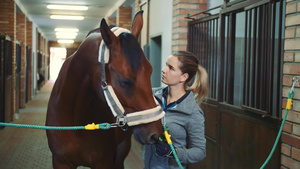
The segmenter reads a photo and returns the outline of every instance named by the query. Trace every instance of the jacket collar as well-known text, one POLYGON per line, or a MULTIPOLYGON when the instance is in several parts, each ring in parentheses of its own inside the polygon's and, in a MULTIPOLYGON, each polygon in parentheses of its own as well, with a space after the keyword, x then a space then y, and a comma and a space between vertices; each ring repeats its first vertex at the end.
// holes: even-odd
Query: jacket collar
MULTIPOLYGON (((171 111, 175 111, 180 112, 186 114, 192 114, 193 112, 194 106, 197 105, 196 100, 195 100, 193 92, 190 91, 187 95, 182 97, 182 100, 180 99, 178 100, 181 100, 178 104, 170 109, 171 111)), ((166 87, 161 90, 159 90, 153 94, 161 106, 163 107, 163 101, 164 91, 165 91, 167 87, 166 87)))

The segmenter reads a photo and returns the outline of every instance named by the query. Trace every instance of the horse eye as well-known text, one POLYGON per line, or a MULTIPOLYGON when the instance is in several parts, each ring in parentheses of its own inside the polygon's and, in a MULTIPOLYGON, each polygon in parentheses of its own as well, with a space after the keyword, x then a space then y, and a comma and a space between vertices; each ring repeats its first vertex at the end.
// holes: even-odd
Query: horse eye
POLYGON ((120 83, 121 87, 126 88, 131 88, 134 84, 135 83, 131 80, 127 79, 125 80, 121 80, 120 83))

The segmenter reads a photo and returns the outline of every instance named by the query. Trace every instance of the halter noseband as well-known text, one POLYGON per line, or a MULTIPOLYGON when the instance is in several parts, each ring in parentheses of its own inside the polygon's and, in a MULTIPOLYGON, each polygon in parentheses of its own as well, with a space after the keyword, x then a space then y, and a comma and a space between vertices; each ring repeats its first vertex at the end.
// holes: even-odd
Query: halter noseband
MULTIPOLYGON (((113 114, 116 118, 116 122, 118 126, 123 128, 125 126, 133 126, 141 124, 149 123, 160 119, 165 115, 165 113, 159 105, 155 98, 154 99, 156 103, 157 106, 155 108, 149 109, 142 111, 135 112, 127 114, 126 113, 122 105, 118 99, 114 91, 112 86, 107 84, 105 74, 105 64, 108 63, 109 59, 109 50, 106 50, 106 46, 104 40, 102 40, 102 41, 99 48, 99 56, 98 61, 101 62, 102 76, 101 81, 102 85, 101 85, 107 102, 113 114)), ((117 27, 114 27, 110 30, 117 36, 124 32, 130 33, 130 31, 126 29, 117 27)))

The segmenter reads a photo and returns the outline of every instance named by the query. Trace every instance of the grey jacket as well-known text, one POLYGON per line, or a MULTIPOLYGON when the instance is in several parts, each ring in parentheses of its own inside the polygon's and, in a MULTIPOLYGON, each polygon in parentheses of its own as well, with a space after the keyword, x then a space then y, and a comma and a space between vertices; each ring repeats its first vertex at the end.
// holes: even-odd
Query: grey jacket
MULTIPOLYGON (((178 148, 177 149, 179 160, 185 169, 189 163, 195 163, 201 161, 205 158, 206 154, 206 145, 204 120, 203 112, 196 102, 194 98, 194 94, 190 92, 187 97, 175 106, 165 111, 166 112, 165 117, 166 126, 168 127, 174 147, 178 148)), ((155 145, 145 145, 143 151, 143 155, 144 165, 145 169, 175 169, 179 168, 175 160, 165 157, 159 156, 155 154, 155 145)), ((162 103, 164 102, 163 95, 163 88, 153 93, 155 97, 161 105, 163 107, 162 103)))

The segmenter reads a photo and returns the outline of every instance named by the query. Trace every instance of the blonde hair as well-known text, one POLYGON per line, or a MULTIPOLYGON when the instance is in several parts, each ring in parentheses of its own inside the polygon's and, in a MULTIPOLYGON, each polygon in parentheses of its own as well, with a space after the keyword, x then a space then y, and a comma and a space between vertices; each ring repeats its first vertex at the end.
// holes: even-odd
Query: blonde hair
POLYGON ((195 99, 196 99, 198 104, 202 104, 200 103, 208 96, 209 92, 209 87, 208 76, 206 71, 204 67, 200 66, 198 60, 194 54, 190 52, 186 51, 177 51, 172 54, 172 55, 177 57, 181 64, 180 63, 179 67, 182 72, 183 73, 187 73, 189 76, 187 80, 185 82, 185 89, 188 90, 192 91, 195 95, 195 99))

